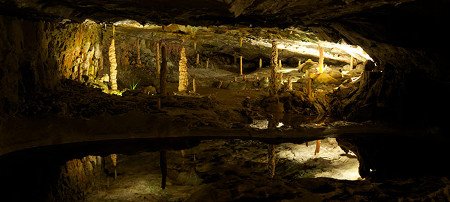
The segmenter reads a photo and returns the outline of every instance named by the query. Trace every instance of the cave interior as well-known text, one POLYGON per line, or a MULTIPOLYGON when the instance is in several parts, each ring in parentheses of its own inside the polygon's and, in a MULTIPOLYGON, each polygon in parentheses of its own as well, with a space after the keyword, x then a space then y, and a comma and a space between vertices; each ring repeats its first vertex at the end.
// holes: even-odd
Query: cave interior
POLYGON ((0 184, 0 200, 13 201, 316 201, 450 201, 449 137, 450 69, 448 61, 450 5, 450 0, 367 0, 290 0, 194 0, 148 1, 0 0, 0 184))

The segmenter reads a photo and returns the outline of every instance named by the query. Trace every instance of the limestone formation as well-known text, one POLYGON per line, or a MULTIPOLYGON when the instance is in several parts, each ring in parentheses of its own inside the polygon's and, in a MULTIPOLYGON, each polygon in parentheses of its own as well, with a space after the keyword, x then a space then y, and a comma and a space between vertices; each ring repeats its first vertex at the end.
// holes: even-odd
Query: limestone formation
POLYGON ((240 74, 242 77, 243 73, 243 56, 240 56, 240 74))
POLYGON ((116 90, 118 89, 117 82, 117 65, 115 49, 115 42, 114 35, 115 29, 113 25, 113 37, 111 41, 111 44, 109 48, 109 52, 110 70, 110 78, 111 88, 112 90, 116 90))
POLYGON ((272 43, 271 62, 271 75, 270 86, 271 84, 270 93, 272 94, 276 94, 280 88, 281 84, 281 75, 282 74, 278 73, 279 68, 278 63, 278 51, 277 44, 274 40, 272 43))
POLYGON ((180 52, 179 69, 179 79, 178 92, 186 92, 188 88, 188 84, 189 82, 188 77, 187 66, 186 51, 184 47, 182 47, 180 52))
POLYGON ((323 71, 324 65, 324 49, 319 45, 318 44, 319 55, 319 59, 318 70, 319 74, 322 74, 324 70, 323 71))
POLYGON ((156 72, 156 77, 158 78, 160 76, 161 66, 161 51, 160 53, 161 49, 159 41, 157 44, 156 42, 156 53, 155 58, 156 56, 155 60, 156 66, 155 64, 156 72))

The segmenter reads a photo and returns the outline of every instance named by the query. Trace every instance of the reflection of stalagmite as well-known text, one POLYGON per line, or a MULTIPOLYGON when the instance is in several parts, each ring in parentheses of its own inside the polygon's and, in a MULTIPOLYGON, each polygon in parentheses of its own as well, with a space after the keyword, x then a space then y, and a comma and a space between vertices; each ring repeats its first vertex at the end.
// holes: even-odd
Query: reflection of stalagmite
POLYGON ((166 153, 168 153, 164 150, 161 150, 160 153, 160 167, 162 176, 161 183, 161 188, 164 189, 165 189, 166 185, 167 171, 167 162, 166 153))
POLYGON ((276 159, 275 150, 274 145, 271 145, 271 143, 268 147, 268 165, 270 172, 270 176, 272 179, 275 175, 276 161, 276 159))
POLYGON ((315 153, 313 154, 317 155, 320 151, 320 147, 321 141, 320 140, 316 140, 316 144, 315 153))
POLYGON ((179 80, 178 91, 181 92, 186 92, 188 88, 188 78, 187 65, 186 52, 184 47, 182 47, 181 50, 180 54, 179 67, 179 80))
POLYGON ((318 72, 320 74, 324 73, 323 72, 324 62, 324 49, 319 45, 318 44, 319 56, 318 72))
POLYGON ((114 37, 115 33, 115 28, 113 25, 113 36, 110 47, 109 46, 109 51, 110 69, 110 76, 111 88, 112 90, 116 90, 118 89, 117 82, 117 66, 115 50, 115 41, 114 37))

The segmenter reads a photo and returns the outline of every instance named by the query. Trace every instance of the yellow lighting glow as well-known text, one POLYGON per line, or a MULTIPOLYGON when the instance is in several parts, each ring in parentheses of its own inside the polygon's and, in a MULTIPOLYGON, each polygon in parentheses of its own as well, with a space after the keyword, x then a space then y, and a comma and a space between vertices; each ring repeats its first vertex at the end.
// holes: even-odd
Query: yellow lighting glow
MULTIPOLYGON (((290 40, 284 39, 278 39, 277 42, 277 48, 280 49, 286 50, 304 55, 319 57, 318 44, 324 49, 324 57, 330 59, 343 62, 348 62, 352 57, 359 61, 363 62, 369 60, 374 61, 360 46, 355 46, 346 44, 342 44, 325 41, 319 41, 318 43, 299 41, 290 40)), ((258 40, 250 39, 250 43, 253 45, 268 47, 272 46, 271 40, 267 39, 262 39, 258 40)))

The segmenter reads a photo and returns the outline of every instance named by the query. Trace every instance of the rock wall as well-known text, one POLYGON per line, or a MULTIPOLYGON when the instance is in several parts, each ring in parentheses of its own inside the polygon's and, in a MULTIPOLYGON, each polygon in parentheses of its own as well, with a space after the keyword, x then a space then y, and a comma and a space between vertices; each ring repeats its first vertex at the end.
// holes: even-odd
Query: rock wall
POLYGON ((82 82, 87 80, 96 78, 99 71, 103 68, 102 43, 102 27, 91 20, 80 24, 74 23, 35 21, 26 20, 5 16, 0 16, 0 113, 13 114, 17 111, 19 104, 32 97, 35 93, 53 89, 57 86, 59 81, 64 78, 76 80, 82 82))
MULTIPOLYGON (((445 126, 442 117, 450 112, 449 104, 450 100, 441 96, 450 93, 450 76, 449 65, 446 61, 445 48, 449 41, 443 36, 440 44, 422 42, 436 36, 424 30, 416 30, 407 26, 416 32, 418 39, 404 38, 400 36, 396 37, 390 37, 386 35, 387 29, 374 23, 352 23, 345 21, 338 23, 333 23, 328 28, 322 27, 320 32, 324 35, 331 33, 338 34, 348 42, 359 45, 373 58, 375 63, 367 66, 359 82, 359 88, 349 93, 347 97, 338 101, 334 106, 339 116, 343 116, 350 120, 381 120, 386 122, 416 125, 427 127, 437 125, 445 126)), ((393 27, 398 26, 397 22, 393 27)))

